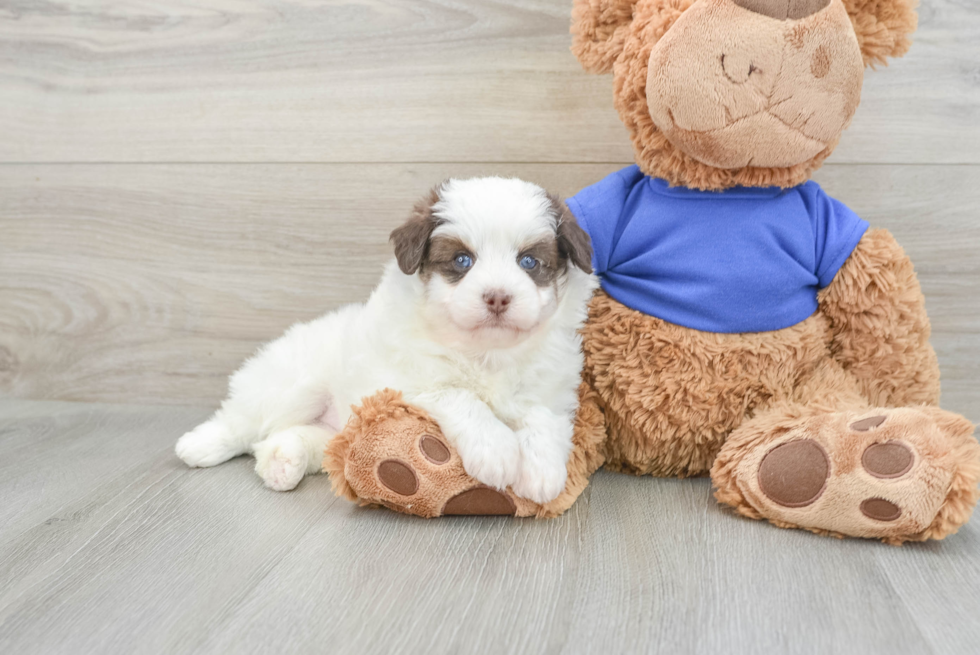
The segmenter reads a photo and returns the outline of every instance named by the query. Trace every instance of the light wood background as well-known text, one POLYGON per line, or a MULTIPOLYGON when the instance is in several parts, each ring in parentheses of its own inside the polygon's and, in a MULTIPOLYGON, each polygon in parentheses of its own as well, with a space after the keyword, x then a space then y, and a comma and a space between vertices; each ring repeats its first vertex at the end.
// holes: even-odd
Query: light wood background
MULTIPOLYGON (((289 495, 266 491, 243 459, 213 470, 189 471, 172 455, 172 443, 223 397, 227 376, 256 346, 296 322, 366 296, 390 253, 386 236, 428 187, 448 176, 518 175, 568 195, 632 161, 627 135, 612 107, 611 78, 586 75, 568 51, 570 0, 0 0, 0 652, 284 652, 315 648, 329 652, 750 652, 973 653, 980 642, 980 530, 976 521, 947 542, 895 549, 853 540, 841 542, 736 518, 711 501, 708 481, 639 479, 600 472, 570 514, 551 522, 475 519, 418 521, 332 499, 327 479, 311 478, 289 495)), ((927 297, 944 378, 944 405, 980 423, 980 7, 972 0, 922 0, 919 31, 910 55, 866 76, 862 106, 838 150, 815 178, 876 226, 890 228, 915 260, 927 297)))
MULTIPOLYGON (((0 394, 20 398, 211 405, 224 394, 227 374, 260 343, 279 334, 289 324, 366 297, 388 255, 387 233, 405 217, 415 198, 446 176, 520 175, 567 195, 631 162, 631 146, 611 102, 611 77, 585 74, 568 51, 570 0, 503 1, 346 0, 342 2, 247 0, 54 2, 0 4, 0 394)), ((862 105, 841 146, 816 179, 874 224, 890 228, 914 257, 927 294, 946 383, 947 407, 968 412, 980 377, 980 356, 972 345, 980 331, 980 304, 971 290, 980 271, 980 5, 966 0, 926 0, 912 54, 868 75, 862 105)))

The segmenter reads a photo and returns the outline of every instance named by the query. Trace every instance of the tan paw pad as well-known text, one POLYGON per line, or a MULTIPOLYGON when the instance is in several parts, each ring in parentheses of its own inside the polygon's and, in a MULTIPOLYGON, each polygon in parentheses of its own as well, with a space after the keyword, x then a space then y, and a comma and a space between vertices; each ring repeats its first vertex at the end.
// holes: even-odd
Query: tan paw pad
POLYGON ((815 502, 825 490, 830 470, 829 460, 823 447, 815 441, 807 439, 788 442, 775 447, 765 455, 759 468, 758 480, 761 491, 773 501, 785 507, 805 507, 815 502))
MULTIPOLYGON (((466 473, 459 455, 431 422, 407 413, 399 413, 393 417, 372 424, 349 444, 344 465, 344 478, 359 500, 369 503, 382 505, 398 512, 431 518, 446 515, 516 515, 521 502, 506 494, 481 484, 466 473)), ((522 515, 533 513, 525 507, 522 515)))
POLYGON ((859 432, 866 432, 883 424, 887 417, 882 415, 877 415, 856 421, 850 425, 850 429, 859 432))
POLYGON ((956 433, 946 427, 947 416, 931 408, 899 408, 858 413, 846 412, 813 416, 769 433, 748 434, 724 446, 738 454, 731 483, 737 484, 739 493, 728 498, 741 498, 761 516, 788 525, 855 536, 883 538, 894 543, 914 537, 930 527, 947 498, 955 469, 950 440, 973 438, 956 433))
POLYGON ((861 503, 859 509, 865 516, 873 520, 887 522, 896 521, 901 515, 902 511, 897 505, 887 500, 880 498, 870 498, 861 503))
POLYGON ((410 496, 415 494, 419 487, 418 478, 413 470, 404 462, 394 459, 389 459, 381 462, 377 470, 377 476, 381 484, 397 494, 404 496, 410 496))
POLYGON ((428 434, 424 434, 419 441, 419 448, 423 455, 431 462, 437 465, 441 465, 449 462, 451 455, 449 447, 438 438, 428 434))
POLYGON ((450 498, 443 509, 442 514, 446 516, 457 515, 515 515, 517 509, 515 503, 509 496, 489 487, 481 486, 464 491, 450 498))
POLYGON ((867 447, 862 455, 862 465, 869 474, 879 479, 893 479, 901 477, 910 471, 915 460, 914 454, 909 446, 899 441, 890 441, 882 443, 874 443, 867 447))

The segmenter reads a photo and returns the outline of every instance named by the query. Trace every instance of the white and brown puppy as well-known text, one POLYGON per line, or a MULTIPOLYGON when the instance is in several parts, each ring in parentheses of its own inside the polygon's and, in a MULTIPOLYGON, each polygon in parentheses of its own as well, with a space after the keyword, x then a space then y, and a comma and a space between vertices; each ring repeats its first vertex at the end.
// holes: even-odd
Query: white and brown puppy
POLYGON ((391 234, 396 254, 367 303, 348 306, 311 322, 293 326, 280 338, 264 347, 230 378, 230 393, 215 416, 178 440, 176 452, 189 466, 212 466, 244 453, 254 452, 257 472, 273 490, 292 490, 305 474, 319 471, 325 445, 347 422, 351 409, 364 397, 386 387, 403 391, 407 400, 430 412, 456 447, 468 473, 483 483, 543 503, 554 498, 564 489, 583 356, 579 334, 596 281, 591 274, 590 240, 561 202, 537 186, 517 179, 482 178, 446 181, 418 204, 411 218, 391 234))

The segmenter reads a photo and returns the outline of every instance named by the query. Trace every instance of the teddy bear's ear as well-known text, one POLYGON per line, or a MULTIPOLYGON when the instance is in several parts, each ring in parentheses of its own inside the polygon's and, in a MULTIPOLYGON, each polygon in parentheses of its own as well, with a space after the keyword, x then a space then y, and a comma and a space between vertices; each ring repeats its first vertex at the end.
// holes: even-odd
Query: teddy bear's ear
POLYGON ((633 17, 633 10, 638 0, 574 0, 571 31, 573 36, 572 51, 586 70, 595 73, 607 73, 612 70, 613 64, 623 48, 626 30, 633 17))
POLYGON ((887 57, 899 57, 905 54, 911 45, 910 35, 917 28, 917 16, 915 10, 919 0, 844 0, 844 4, 854 27, 863 57, 865 65, 887 64, 887 57))

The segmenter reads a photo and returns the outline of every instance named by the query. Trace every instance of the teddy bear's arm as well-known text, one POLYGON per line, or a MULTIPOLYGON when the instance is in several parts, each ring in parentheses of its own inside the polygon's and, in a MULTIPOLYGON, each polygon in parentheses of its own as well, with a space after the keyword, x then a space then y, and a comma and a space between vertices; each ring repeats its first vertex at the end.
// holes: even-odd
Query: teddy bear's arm
POLYGON ((929 342, 930 324, 925 307, 925 300, 911 261, 887 229, 872 229, 867 232, 829 286, 819 293, 821 312, 830 319, 833 332, 832 352, 835 359, 857 378, 863 394, 871 404, 878 406, 937 405, 939 400, 939 370, 936 355, 929 342))

